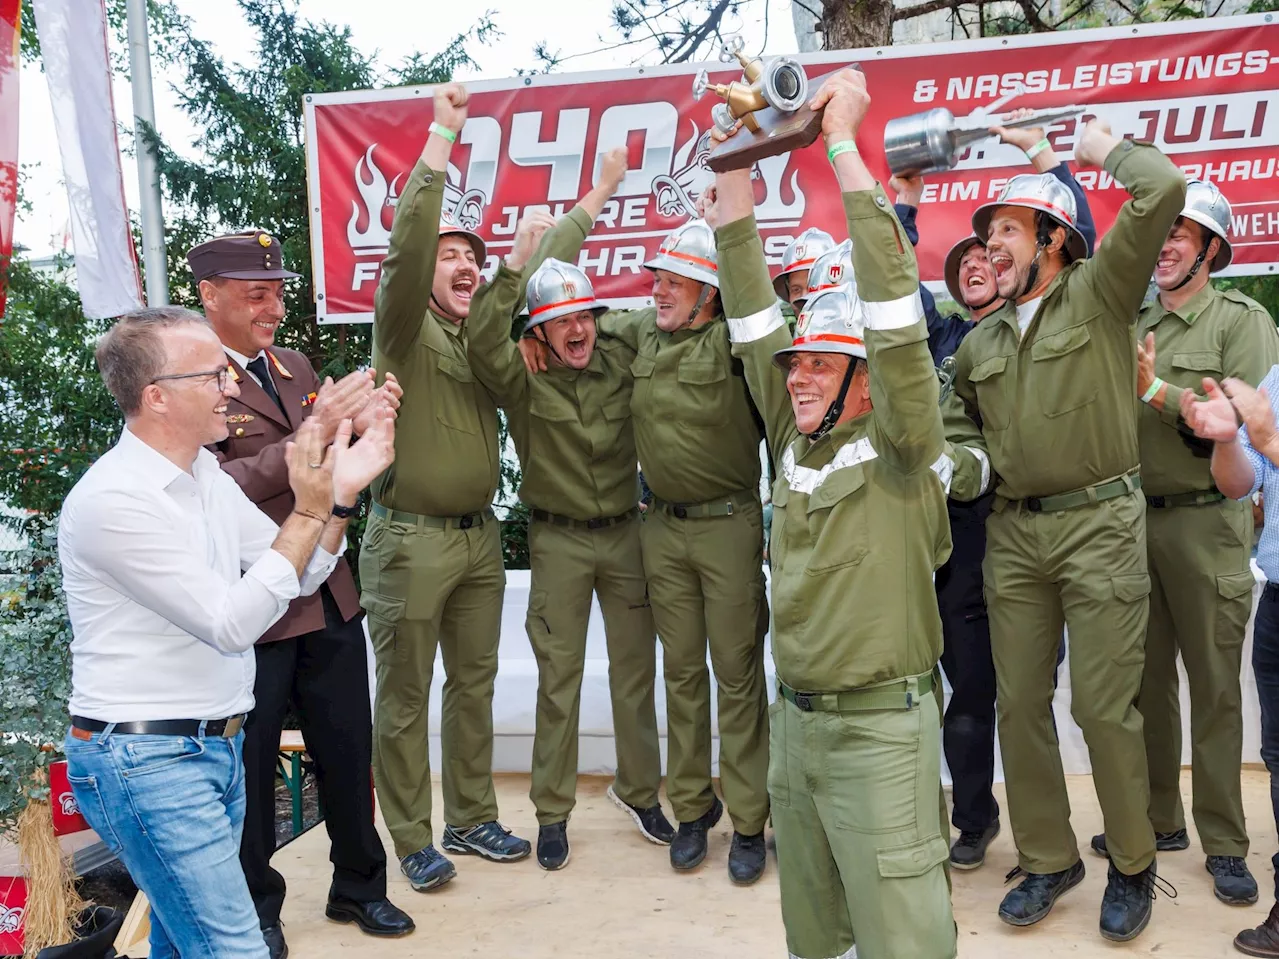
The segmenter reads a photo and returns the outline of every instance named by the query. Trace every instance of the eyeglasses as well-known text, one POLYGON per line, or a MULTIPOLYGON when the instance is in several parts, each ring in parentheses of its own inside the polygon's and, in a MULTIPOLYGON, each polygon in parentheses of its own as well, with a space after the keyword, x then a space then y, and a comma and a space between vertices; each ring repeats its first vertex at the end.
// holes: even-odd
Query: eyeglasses
POLYGON ((178 374, 169 374, 156 377, 151 384, 155 384, 165 380, 176 380, 206 377, 215 377, 219 392, 225 391, 228 374, 228 368, 224 366, 215 370, 178 374))

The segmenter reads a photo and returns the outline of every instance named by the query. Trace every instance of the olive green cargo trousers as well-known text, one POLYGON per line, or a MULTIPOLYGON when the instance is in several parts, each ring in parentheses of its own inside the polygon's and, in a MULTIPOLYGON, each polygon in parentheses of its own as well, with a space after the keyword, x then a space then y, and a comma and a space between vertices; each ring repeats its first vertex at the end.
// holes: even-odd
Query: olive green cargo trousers
POLYGON ((731 515, 679 518, 657 504, 648 510, 640 536, 655 624, 663 647, 668 738, 667 793, 678 822, 693 822, 713 806, 710 704, 710 684, 706 662, 708 646, 717 686, 720 779, 723 797, 736 831, 748 836, 762 832, 770 811, 767 793, 768 750, 767 697, 763 658, 764 639, 769 627, 762 566, 763 530, 759 497, 741 500, 731 515))
POLYGON ((641 557, 639 519, 634 518, 606 528, 568 527, 534 519, 530 525, 531 590, 525 626, 538 664, 538 687, 530 794, 540 826, 565 821, 574 807, 578 764, 579 717, 588 627, 593 591, 598 598, 604 622, 609 663, 609 684, 617 757, 614 791, 622 801, 642 809, 658 804, 661 766, 654 698, 657 645, 641 557))
POLYGON ((943 817, 939 815, 940 715, 936 696, 919 692, 919 677, 840 694, 840 711, 807 711, 781 698, 770 707, 770 756, 768 784, 777 847, 781 901, 789 954, 796 959, 830 959, 849 955, 856 941, 858 959, 953 959, 957 953, 957 937, 945 864, 949 853, 943 817), (902 703, 894 708, 885 703, 891 696, 902 703), (907 687, 916 690, 907 707, 907 687))
POLYGON ((1186 827, 1179 782, 1182 751, 1182 731, 1176 658, 1181 653, 1188 679, 1191 709, 1192 809, 1197 832, 1206 855, 1247 856, 1249 844, 1242 804, 1239 759, 1242 749, 1243 725, 1240 673, 1244 636, 1256 581, 1249 565, 1253 522, 1249 504, 1223 500, 1207 505, 1147 509, 1148 557, 1152 587, 1144 672, 1138 708, 1142 715, 1151 790, 1149 817, 1155 832, 1172 832, 1186 827))
POLYGON ((492 705, 505 581, 498 524, 490 511, 485 523, 465 528, 396 522, 370 514, 360 557, 362 597, 376 658, 377 691, 374 712, 373 763, 379 806, 400 858, 432 844, 432 787, 429 754, 428 699, 437 647, 441 650, 445 672, 441 721, 442 779, 445 823, 466 827, 497 819, 498 811, 492 776, 493 725, 492 705))
POLYGON ((1038 513, 997 496, 987 524, 988 544, 983 569, 997 683, 997 722, 1004 767, 1010 819, 1021 866, 1027 872, 1042 874, 1068 870, 1081 856, 1071 825, 1065 780, 1051 712, 1057 654, 1066 620, 1073 717, 1084 733, 1104 822, 1107 847, 1118 870, 1131 876, 1147 868, 1155 854, 1154 835, 1148 817, 1149 789, 1142 720, 1136 705, 1142 680, 1150 582, 1148 571, 1144 497, 1140 491, 1072 509, 1038 513))

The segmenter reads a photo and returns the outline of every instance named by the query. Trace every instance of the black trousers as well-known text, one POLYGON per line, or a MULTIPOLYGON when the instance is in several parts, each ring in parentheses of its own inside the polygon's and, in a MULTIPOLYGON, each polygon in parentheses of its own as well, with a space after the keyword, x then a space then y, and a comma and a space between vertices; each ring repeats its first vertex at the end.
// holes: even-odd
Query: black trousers
POLYGON ((268 864, 275 847, 275 774, 282 724, 290 701, 300 716, 301 732, 314 763, 334 870, 330 894, 358 901, 380 900, 386 896, 386 854, 373 823, 374 809, 371 778, 372 735, 366 650, 360 615, 345 624, 327 587, 321 587, 326 624, 324 629, 292 638, 256 646, 255 707, 245 727, 244 757, 247 804, 240 859, 262 928, 278 923, 286 891, 284 878, 268 864))
POLYGON ((953 691, 943 718, 943 750, 953 783, 953 826, 962 831, 983 831, 1000 815, 992 790, 994 766, 996 683, 983 585, 982 565, 986 546, 985 524, 995 495, 990 493, 970 503, 947 502, 954 548, 948 562, 935 574, 935 588, 943 631, 944 645, 941 664, 953 691))

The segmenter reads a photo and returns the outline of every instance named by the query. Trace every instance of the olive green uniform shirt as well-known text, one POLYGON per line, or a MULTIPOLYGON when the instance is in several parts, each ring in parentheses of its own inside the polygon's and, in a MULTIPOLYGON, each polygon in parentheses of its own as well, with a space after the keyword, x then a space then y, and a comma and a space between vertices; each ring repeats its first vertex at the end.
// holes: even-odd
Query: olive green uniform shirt
MULTIPOLYGON (((479 511, 491 505, 498 486, 499 466, 497 406, 493 397, 473 375, 466 357, 466 329, 429 309, 445 175, 418 161, 399 198, 376 299, 373 338, 373 364, 380 374, 394 373, 404 390, 396 427, 395 463, 373 483, 373 499, 387 508, 434 516, 454 516, 479 511)), ((472 310, 479 309, 489 290, 482 285, 472 299, 472 310)))
POLYGON ((632 378, 630 368, 636 354, 619 340, 599 339, 586 369, 578 370, 552 363, 544 373, 530 375, 510 334, 511 319, 523 291, 522 277, 501 266, 481 310, 473 310, 469 323, 469 356, 476 375, 500 398, 522 466, 521 501, 533 508, 582 521, 620 515, 634 509, 640 498, 636 452, 630 413, 632 378))
POLYGON ((970 417, 981 425, 993 468, 1001 480, 996 492, 1010 500, 1053 495, 1100 484, 1139 466, 1137 418, 1132 414, 1136 381, 1135 321, 1167 232, 1183 207, 1185 176, 1156 148, 1126 139, 1107 156, 1104 168, 1132 193, 1092 258, 1069 263, 1050 283, 1025 334, 1020 336, 1014 303, 1008 302, 982 320, 965 338, 956 354, 956 391, 970 417))
POLYGON ((939 383, 928 347, 914 251, 881 188, 843 195, 850 236, 854 238, 854 269, 868 318, 865 333, 872 401, 872 411, 839 425, 815 443, 797 432, 784 374, 773 363, 773 353, 792 341, 771 286, 754 217, 744 218, 717 230, 720 270, 734 346, 763 416, 779 475, 773 486, 774 511, 770 549, 772 572, 772 644, 778 678, 795 689, 817 692, 843 691, 931 671, 941 655, 943 636, 931 577, 952 550, 945 500, 951 468, 939 405, 939 383))
POLYGON ((630 367, 635 379, 631 405, 637 451, 646 482, 658 498, 674 503, 701 503, 745 490, 758 491, 761 472, 759 446, 763 435, 742 374, 742 364, 732 356, 727 325, 721 316, 697 329, 666 333, 657 328, 655 309, 607 313, 597 324, 601 333, 621 339, 638 354, 630 367))
POLYGON ((1155 496, 1204 491, 1215 488, 1210 469, 1211 444, 1196 441, 1180 415, 1180 398, 1185 389, 1201 395, 1203 377, 1220 380, 1234 376, 1253 386, 1262 380, 1277 357, 1277 328, 1264 307, 1237 291, 1217 291, 1210 282, 1176 311, 1167 311, 1156 298, 1142 310, 1138 318, 1137 339, 1143 341, 1148 332, 1155 332, 1155 374, 1168 383, 1162 412, 1138 400, 1137 414, 1144 493, 1155 496))

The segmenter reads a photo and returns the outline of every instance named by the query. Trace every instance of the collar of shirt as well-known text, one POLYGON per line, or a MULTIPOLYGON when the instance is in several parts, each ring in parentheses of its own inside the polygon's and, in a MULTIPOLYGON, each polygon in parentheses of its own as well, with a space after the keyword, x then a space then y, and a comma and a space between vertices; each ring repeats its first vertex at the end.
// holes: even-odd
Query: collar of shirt
POLYGON ((224 352, 232 359, 260 386, 262 385, 257 376, 248 367, 249 362, 261 358, 265 359, 266 355, 265 350, 260 350, 255 356, 251 357, 246 356, 224 345, 224 352))
POLYGON ((214 455, 205 448, 200 447, 189 474, 135 434, 127 426, 123 429, 117 445, 129 469, 136 473, 140 483, 158 490, 168 489, 174 482, 182 479, 199 481, 208 475, 210 469, 216 470, 220 468, 214 455))
POLYGON ((1217 292, 1212 283, 1210 282, 1177 309, 1173 310, 1168 310, 1160 303, 1161 315, 1170 314, 1175 315, 1190 325, 1211 303, 1217 292))

